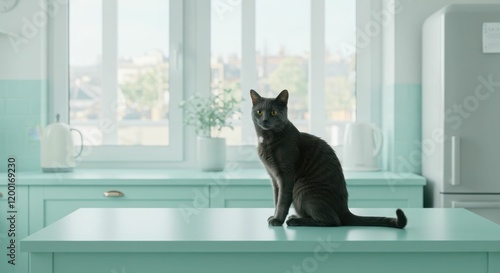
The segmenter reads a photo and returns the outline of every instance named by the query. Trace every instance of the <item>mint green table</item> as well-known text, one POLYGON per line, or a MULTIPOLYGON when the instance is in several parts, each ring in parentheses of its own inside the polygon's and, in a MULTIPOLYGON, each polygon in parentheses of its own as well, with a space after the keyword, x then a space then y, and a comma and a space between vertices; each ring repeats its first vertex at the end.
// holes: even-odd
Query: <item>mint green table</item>
MULTIPOLYGON (((242 208, 200 209, 191 212, 183 209, 145 208, 101 208, 80 209, 22 240, 21 250, 31 253, 31 273, 66 272, 76 273, 99 272, 107 273, 160 272, 340 272, 468 272, 500 272, 500 226, 462 209, 405 209, 409 220, 407 228, 403 230, 374 227, 339 227, 335 228, 301 227, 269 227, 266 220, 273 210, 265 208, 249 209, 242 208)), ((394 209, 353 209, 356 214, 394 216, 394 209)))

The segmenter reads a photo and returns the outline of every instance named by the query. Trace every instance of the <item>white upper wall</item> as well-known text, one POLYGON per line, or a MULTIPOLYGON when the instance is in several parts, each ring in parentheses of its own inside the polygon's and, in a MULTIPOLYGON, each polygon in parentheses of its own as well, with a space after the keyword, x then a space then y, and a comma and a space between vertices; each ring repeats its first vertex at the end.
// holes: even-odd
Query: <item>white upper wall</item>
MULTIPOLYGON (((58 8, 63 8, 67 0, 53 0, 56 6, 52 5, 48 8, 43 5, 47 0, 26 1, 21 0, 12 11, 0 14, 0 31, 13 32, 23 38, 12 38, 0 33, 0 79, 20 80, 37 79, 47 79, 47 23, 46 19, 57 14, 58 8)), ((394 25, 389 26, 390 37, 385 37, 383 44, 384 48, 384 84, 397 83, 421 83, 421 50, 422 38, 421 31, 423 23, 428 16, 446 5, 456 3, 500 3, 500 0, 385 0, 402 10, 395 15, 394 25), (393 64, 387 64, 388 60, 393 64)))
MULTIPOLYGON (((6 13, 0 13, 0 31, 10 32, 20 37, 10 37, 4 34, 0 34, 0 80, 33 80, 46 79, 47 26, 48 18, 54 13, 51 11, 47 12, 47 7, 43 4, 47 1, 20 0, 17 6, 12 10, 6 13)), ((64 0, 57 0, 62 2, 64 0)))

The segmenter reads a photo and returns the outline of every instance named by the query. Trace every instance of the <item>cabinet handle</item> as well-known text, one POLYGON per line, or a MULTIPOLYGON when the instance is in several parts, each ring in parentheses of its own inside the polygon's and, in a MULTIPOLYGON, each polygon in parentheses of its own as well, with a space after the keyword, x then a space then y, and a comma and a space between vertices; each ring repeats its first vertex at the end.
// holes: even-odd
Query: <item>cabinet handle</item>
POLYGON ((122 192, 114 190, 110 190, 112 191, 108 191, 104 192, 104 196, 107 197, 122 197, 125 195, 122 192))
POLYGON ((4 196, 3 195, 0 191, 0 198, 4 196))

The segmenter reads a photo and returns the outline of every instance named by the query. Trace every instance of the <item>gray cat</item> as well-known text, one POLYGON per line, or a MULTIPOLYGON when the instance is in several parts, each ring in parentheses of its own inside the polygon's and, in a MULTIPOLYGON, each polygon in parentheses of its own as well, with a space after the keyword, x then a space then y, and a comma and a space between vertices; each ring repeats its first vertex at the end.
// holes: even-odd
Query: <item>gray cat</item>
POLYGON ((283 90, 275 99, 261 97, 257 92, 251 89, 250 93, 253 105, 252 110, 252 117, 258 138, 258 154, 272 181, 274 192, 275 214, 268 219, 268 224, 272 226, 282 226, 293 202, 297 215, 291 215, 286 222, 288 226, 381 226, 398 228, 403 229, 407 223, 407 218, 401 209, 396 210, 397 218, 357 216, 351 213, 348 207, 348 194, 344 177, 340 163, 333 149, 324 141, 317 137, 310 134, 300 132, 287 118, 287 104, 289 95, 287 90, 283 90))

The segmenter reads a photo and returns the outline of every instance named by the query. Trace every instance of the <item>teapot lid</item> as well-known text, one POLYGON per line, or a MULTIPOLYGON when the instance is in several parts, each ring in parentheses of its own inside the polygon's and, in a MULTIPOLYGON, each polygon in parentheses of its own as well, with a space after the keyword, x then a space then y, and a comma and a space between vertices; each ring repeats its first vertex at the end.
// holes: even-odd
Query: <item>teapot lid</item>
POLYGON ((69 129, 69 125, 60 121, 60 115, 58 112, 56 115, 56 122, 52 123, 47 126, 47 128, 57 128, 61 127, 62 128, 69 129))

